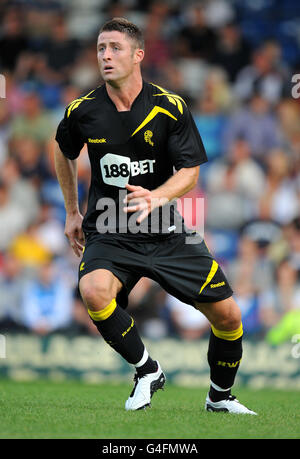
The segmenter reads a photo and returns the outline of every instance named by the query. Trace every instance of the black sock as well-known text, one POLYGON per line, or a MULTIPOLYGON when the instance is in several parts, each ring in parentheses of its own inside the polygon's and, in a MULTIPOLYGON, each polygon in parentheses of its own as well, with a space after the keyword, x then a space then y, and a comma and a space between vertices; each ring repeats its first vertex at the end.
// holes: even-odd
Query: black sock
POLYGON ((114 311, 107 319, 98 321, 94 320, 93 321, 104 340, 130 364, 136 364, 142 359, 145 347, 140 337, 133 319, 126 311, 117 305, 114 311))
POLYGON ((211 401, 216 402, 226 399, 231 395, 231 389, 230 389, 227 391, 220 391, 211 386, 210 385, 209 395, 209 399, 210 397, 211 401))
POLYGON ((210 367, 210 371, 211 381, 222 389, 227 389, 227 392, 218 391, 211 386, 210 393, 213 401, 218 401, 227 398, 230 394, 230 388, 233 386, 235 378, 242 356, 242 336, 235 340, 228 340, 216 337, 212 331, 211 332, 208 351, 208 360, 210 367))
POLYGON ((136 370, 139 378, 140 377, 141 377, 145 375, 145 374, 152 373, 156 372, 158 368, 157 362, 155 361, 149 356, 146 362, 141 366, 136 368, 136 370))

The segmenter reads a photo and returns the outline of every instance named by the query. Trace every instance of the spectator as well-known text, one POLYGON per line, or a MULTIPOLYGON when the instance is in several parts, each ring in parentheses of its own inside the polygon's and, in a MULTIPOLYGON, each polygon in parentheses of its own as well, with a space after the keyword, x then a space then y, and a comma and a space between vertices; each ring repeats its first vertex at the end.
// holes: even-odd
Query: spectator
POLYGON ((167 65, 171 57, 171 47, 166 36, 166 27, 168 8, 167 4, 159 2, 153 2, 150 9, 144 29, 145 46, 148 51, 145 56, 143 63, 143 66, 147 74, 150 79, 159 77, 165 65, 167 65))
MULTIPOLYGON (((95 54, 94 44, 93 42, 93 46, 89 45, 89 44, 82 48, 82 50, 78 54, 73 66, 72 67, 72 72, 69 78, 69 82, 81 92, 79 93, 87 93, 93 88, 99 86, 99 73, 97 61, 95 54)), ((76 98, 74 96, 73 100, 76 98)))
MULTIPOLYGON (((222 156, 223 152, 223 143, 222 141, 227 124, 227 116, 226 112, 231 100, 230 91, 223 73, 219 69, 215 69, 209 73, 205 81, 204 87, 195 105, 194 112, 194 116, 195 122, 203 141, 210 164, 211 165, 213 160, 222 156)), ((204 177, 206 172, 206 165, 204 165, 205 172, 204 177)))
POLYGON ((22 269, 21 262, 12 255, 7 252, 4 256, 2 268, 0 275, 0 326, 2 331, 19 330, 23 330, 22 324, 21 303, 22 295, 26 279, 25 275, 22 269))
POLYGON ((23 111, 13 119, 11 127, 11 139, 17 139, 25 137, 29 137, 38 142, 45 143, 54 132, 54 128, 51 117, 43 108, 39 97, 36 92, 31 91, 25 94, 24 99, 23 111))
MULTIPOLYGON (((283 234, 281 225, 275 221, 270 219, 261 212, 258 218, 248 221, 244 226, 241 231, 241 237, 247 237, 253 241, 257 244, 259 248, 263 249, 267 247, 273 250, 273 248, 281 244, 283 234)), ((270 255, 268 253, 268 258, 270 255)), ((274 259, 277 260, 277 258, 274 259)))
POLYGON ((208 321, 204 315, 199 311, 191 306, 181 302, 172 296, 167 294, 166 303, 166 307, 169 311, 171 324, 172 324, 178 337, 185 340, 194 340, 199 339, 206 335, 210 329, 210 325, 208 321))
POLYGON ((99 333, 95 325, 90 319, 85 306, 82 301, 80 293, 78 288, 76 288, 74 296, 73 311, 73 319, 72 328, 75 333, 82 334, 95 335, 99 338, 99 333))
POLYGON ((165 297, 165 293, 158 284, 150 279, 142 277, 132 290, 129 296, 128 309, 130 310, 134 310, 134 317, 143 336, 150 339, 157 339, 165 337, 168 332, 168 324, 166 323, 165 316, 166 311, 164 307, 165 297))
POLYGON ((44 54, 40 53, 35 55, 32 63, 29 77, 30 81, 29 83, 24 82, 23 87, 26 92, 28 87, 33 87, 40 99, 43 107, 47 110, 49 115, 51 115, 51 111, 59 106, 62 88, 62 81, 66 78, 65 74, 58 74, 48 65, 46 57, 44 54))
POLYGON ((300 210, 299 205, 299 199, 295 180, 291 176, 291 171, 289 157, 285 151, 277 149, 271 152, 266 162, 267 166, 265 185, 265 187, 262 195, 258 202, 258 206, 264 209, 264 213, 270 218, 283 225, 285 225, 298 215, 300 210))
POLYGON ((195 3, 188 8, 185 14, 186 23, 179 33, 176 45, 176 54, 182 57, 199 58, 208 62, 212 61, 215 54, 217 38, 215 31, 207 23, 204 7, 200 3, 195 3))
POLYGON ((42 265, 51 260, 53 255, 49 249, 46 245, 41 239, 39 233, 39 226, 38 222, 34 222, 23 232, 19 232, 11 242, 9 249, 12 254, 19 260, 24 267, 31 271, 36 272, 40 269, 42 265))
POLYGON ((283 145, 286 149, 294 154, 296 158, 299 157, 299 147, 300 125, 300 109, 299 102, 293 99, 283 98, 279 103, 276 110, 277 115, 279 124, 279 128, 282 135, 282 141, 283 145))
POLYGON ((228 77, 231 82, 234 82, 239 72, 248 64, 250 55, 250 46, 243 37, 240 29, 237 24, 231 22, 223 26, 218 32, 218 38, 216 48, 216 52, 214 56, 214 62, 221 67, 227 72, 228 77))
POLYGON ((229 279, 233 286, 233 290, 237 292, 237 296, 241 292, 250 296, 256 295, 269 288, 273 285, 273 279, 274 265, 268 256, 269 245, 261 245, 259 241, 254 240, 246 234, 241 236, 239 242, 238 255, 235 260, 231 262, 227 269, 229 279))
POLYGON ((22 303, 23 322, 26 327, 33 332, 41 336, 61 330, 69 327, 72 322, 73 312, 73 301, 72 288, 65 282, 63 277, 55 271, 55 264, 49 261, 42 264, 38 274, 38 278, 28 282, 24 292, 22 303))
POLYGON ((50 176, 48 165, 44 152, 44 147, 34 138, 27 136, 23 136, 15 139, 11 143, 11 151, 17 161, 21 176, 33 184, 37 189, 41 186, 42 182, 50 176))
POLYGON ((237 139, 233 145, 231 151, 226 160, 220 160, 211 165, 207 173, 206 184, 208 206, 208 211, 206 223, 210 229, 230 229, 239 230, 244 223, 255 215, 255 205, 256 201, 264 189, 264 174, 262 170, 256 162, 251 157, 249 144, 243 139, 237 139))
POLYGON ((204 8, 206 20, 208 24, 213 28, 217 29, 232 21, 233 21, 235 14, 234 10, 230 3, 225 0, 210 0, 207 2, 205 2, 204 8))
POLYGON ((55 72, 66 80, 74 63, 77 55, 80 49, 80 44, 74 39, 69 37, 68 31, 64 17, 59 14, 55 19, 54 23, 51 29, 51 36, 46 50, 48 66, 55 72))
POLYGON ((2 129, 4 128, 9 132, 9 121, 14 117, 22 110, 23 104, 23 99, 24 93, 17 81, 15 72, 11 72, 5 71, 5 100, 1 100, 0 109, 1 116, 0 117, 0 138, 2 135, 2 129))
POLYGON ((246 236, 240 238, 239 245, 238 256, 227 268, 227 274, 233 288, 236 300, 240 306, 241 310, 243 326, 245 333, 249 335, 258 335, 262 330, 262 325, 260 313, 260 305, 259 298, 261 292, 269 288, 273 285, 272 281, 273 267, 268 258, 266 248, 259 247, 259 243, 246 236))
POLYGON ((281 133, 278 121, 271 111, 270 104, 260 93, 256 92, 252 94, 248 105, 236 109, 229 118, 224 137, 225 146, 229 150, 236 139, 243 137, 249 144, 252 156, 263 164, 266 157, 270 149, 280 146, 281 140, 281 133))
POLYGON ((50 113, 53 120, 53 125, 57 126, 62 118, 63 118, 66 107, 73 101, 81 96, 81 91, 79 87, 75 85, 71 84, 70 84, 63 86, 60 95, 60 100, 59 105, 54 108, 56 109, 52 109, 50 113))
POLYGON ((288 223, 284 229, 286 239, 288 243, 289 249, 288 255, 290 260, 291 265, 296 269, 300 279, 300 219, 299 214, 292 221, 288 223))
POLYGON ((262 318, 267 328, 266 340, 272 345, 278 345, 286 341, 290 342, 293 336, 300 333, 300 293, 299 270, 293 264, 291 260, 284 260, 279 267, 277 275, 278 282, 273 291, 266 295, 263 312, 262 318))
POLYGON ((255 92, 259 92, 269 103, 274 104, 278 103, 281 97, 285 94, 286 88, 289 84, 289 77, 287 69, 281 63, 281 48, 279 43, 275 41, 268 41, 253 52, 251 64, 245 67, 238 73, 234 86, 235 93, 238 100, 245 101, 249 99, 255 92))
POLYGON ((10 133, 10 127, 9 123, 11 118, 7 101, 2 100, 0 104, 0 167, 3 164, 8 154, 8 148, 7 143, 10 133))
POLYGON ((55 217, 55 213, 49 204, 45 203, 41 203, 41 208, 39 213, 37 230, 36 234, 39 241, 55 256, 61 256, 67 252, 68 246, 66 238, 64 235, 64 227, 59 220, 55 217))
POLYGON ((28 38, 24 32, 23 27, 21 16, 17 13, 16 9, 9 9, 6 13, 3 18, 2 23, 3 28, 0 40, 0 64, 2 71, 7 70, 11 71, 15 69, 16 62, 20 54, 26 50, 28 46, 28 38))
POLYGON ((10 188, 4 181, 0 179, 0 247, 0 251, 5 251, 13 240, 18 234, 26 229, 28 222, 28 215, 26 210, 18 203, 13 201, 10 192, 10 188))
POLYGON ((294 309, 300 309, 300 284, 298 278, 298 273, 289 260, 285 259, 278 266, 276 270, 276 276, 273 284, 271 288, 264 290, 260 296, 260 304, 261 302, 260 313, 261 321, 265 329, 268 330, 276 325, 282 319, 285 314, 294 309))
POLYGON ((10 191, 10 200, 16 204, 20 205, 27 216, 27 223, 29 224, 37 218, 39 210, 39 198, 38 193, 34 186, 24 177, 22 177, 20 173, 20 169, 18 163, 16 159, 11 156, 7 158, 2 167, 0 174, 2 181, 6 184, 10 191))

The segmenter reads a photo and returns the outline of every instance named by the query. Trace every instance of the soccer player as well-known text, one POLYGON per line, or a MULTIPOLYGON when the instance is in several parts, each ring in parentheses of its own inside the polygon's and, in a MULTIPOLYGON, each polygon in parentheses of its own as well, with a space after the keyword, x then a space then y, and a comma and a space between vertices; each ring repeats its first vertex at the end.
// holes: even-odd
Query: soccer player
POLYGON ((90 316, 105 341, 129 363, 136 368, 134 388, 125 404, 125 410, 137 410, 149 406, 154 392, 164 387, 165 377, 158 361, 151 358, 140 337, 133 318, 126 311, 128 294, 141 277, 146 276, 157 282, 170 294, 198 309, 207 317, 211 324, 208 358, 211 382, 205 405, 206 410, 255 414, 237 401, 231 392, 242 355, 242 327, 240 310, 232 296, 232 291, 224 274, 197 232, 189 233, 174 203, 175 199, 184 195, 196 185, 201 164, 207 160, 202 142, 191 115, 183 99, 175 94, 143 80, 140 67, 144 56, 143 35, 137 26, 123 18, 114 18, 103 25, 98 36, 97 55, 100 71, 104 84, 68 105, 63 119, 58 126, 56 137, 59 147, 55 154, 56 173, 64 196, 66 211, 65 233, 76 255, 83 256, 79 268, 79 289, 90 316), (92 173, 86 216, 82 217, 78 205, 76 160, 84 144, 87 144, 92 173))

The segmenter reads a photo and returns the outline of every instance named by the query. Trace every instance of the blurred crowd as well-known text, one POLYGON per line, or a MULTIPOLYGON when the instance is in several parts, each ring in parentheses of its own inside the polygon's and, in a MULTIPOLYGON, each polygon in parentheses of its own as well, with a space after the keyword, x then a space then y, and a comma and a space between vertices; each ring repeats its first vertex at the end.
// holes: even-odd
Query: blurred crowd
MULTIPOLYGON (((67 104, 101 84, 96 58, 96 39, 99 28, 105 20, 118 16, 126 17, 139 25, 145 33, 146 55, 143 65, 144 78, 181 95, 189 105, 204 143, 209 160, 201 169, 198 186, 189 196, 205 198, 205 241, 225 271, 242 312, 245 333, 250 337, 266 339, 272 344, 282 343, 300 330, 300 100, 292 96, 292 75, 300 73, 300 4, 295 0, 255 0, 151 1, 128 0, 120 1, 94 0, 0 0, 0 72, 5 78, 5 98, 0 99, 0 331, 20 331, 43 335, 56 332, 99 334, 87 315, 77 288, 77 269, 79 261, 72 252, 64 235, 65 214, 63 197, 55 175, 53 156, 55 131, 67 104)), ((199 312, 170 296, 151 280, 142 278, 129 297, 129 307, 144 336, 154 339, 170 336, 186 339, 208 337, 209 323, 199 312)), ((84 147, 78 161, 80 209, 85 213, 90 176, 88 157, 84 147)), ((192 223, 192 216, 185 215, 187 224, 192 223)))

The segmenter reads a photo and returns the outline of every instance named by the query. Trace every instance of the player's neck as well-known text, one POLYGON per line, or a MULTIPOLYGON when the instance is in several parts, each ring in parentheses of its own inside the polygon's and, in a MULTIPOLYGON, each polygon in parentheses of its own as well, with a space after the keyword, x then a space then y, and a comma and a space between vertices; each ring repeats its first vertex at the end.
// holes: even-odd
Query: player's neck
POLYGON ((106 84, 106 88, 108 95, 116 107, 117 111, 129 111, 131 108, 134 101, 139 94, 142 89, 143 85, 143 81, 141 76, 127 80, 118 84, 113 85, 107 82, 106 84))

